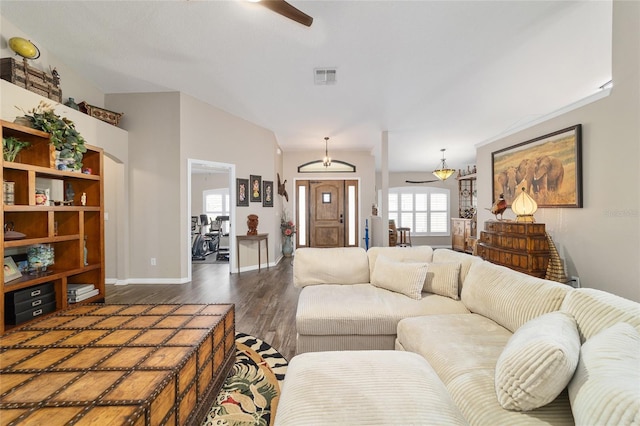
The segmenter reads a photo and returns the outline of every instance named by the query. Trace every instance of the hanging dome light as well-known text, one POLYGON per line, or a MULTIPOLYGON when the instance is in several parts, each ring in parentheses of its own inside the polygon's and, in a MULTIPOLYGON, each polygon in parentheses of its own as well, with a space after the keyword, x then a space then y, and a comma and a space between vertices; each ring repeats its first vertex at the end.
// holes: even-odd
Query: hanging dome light
POLYGON ((441 161, 440 168, 435 170, 432 172, 436 177, 442 181, 443 181, 449 178, 456 171, 453 169, 451 169, 447 167, 444 156, 444 153, 446 149, 441 149, 442 155, 442 159, 441 161))
POLYGON ((537 204, 535 200, 526 193, 524 186, 521 193, 516 197, 511 206, 512 211, 516 214, 516 222, 532 223, 535 222, 533 215, 537 210, 537 204))

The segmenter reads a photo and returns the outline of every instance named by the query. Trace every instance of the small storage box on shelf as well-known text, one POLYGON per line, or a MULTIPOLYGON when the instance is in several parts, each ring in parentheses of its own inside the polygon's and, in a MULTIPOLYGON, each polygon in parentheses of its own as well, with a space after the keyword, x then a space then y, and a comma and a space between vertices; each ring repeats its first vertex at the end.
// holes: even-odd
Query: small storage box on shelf
MULTIPOLYGON (((103 151, 99 148, 88 146, 83 159, 83 169, 90 169, 89 174, 54 169, 48 133, 0 120, 3 137, 13 136, 30 144, 17 155, 14 162, 2 161, 3 181, 14 182, 14 199, 12 205, 2 204, 2 219, 3 225, 12 222, 15 230, 26 235, 24 239, 10 240, 1 239, 0 249, 3 258, 13 255, 26 252, 29 247, 39 244, 50 244, 54 250, 54 264, 48 267, 47 271, 36 274, 23 273, 21 277, 4 283, 4 272, 0 294, 0 305, 3 321, 0 325, 0 335, 19 321, 15 317, 16 307, 12 301, 16 291, 33 289, 44 284, 52 286, 54 295, 54 311, 66 308, 69 304, 67 300, 67 283, 92 283, 99 291, 98 295, 78 303, 89 303, 103 301, 105 296, 104 247, 103 166, 103 151), (36 205, 36 180, 48 179, 65 189, 69 187, 74 193, 73 205, 48 205, 36 205), (85 205, 81 204, 85 193, 85 205)), ((46 313, 43 306, 42 315, 46 313)))

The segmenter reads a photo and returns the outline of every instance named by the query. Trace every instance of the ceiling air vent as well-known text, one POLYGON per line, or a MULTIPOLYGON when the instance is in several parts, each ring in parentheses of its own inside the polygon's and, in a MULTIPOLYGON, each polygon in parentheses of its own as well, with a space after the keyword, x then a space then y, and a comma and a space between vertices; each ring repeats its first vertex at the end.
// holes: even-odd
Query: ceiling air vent
POLYGON ((336 68, 315 68, 314 71, 314 81, 316 85, 331 85, 336 83, 336 72, 337 74, 336 68))

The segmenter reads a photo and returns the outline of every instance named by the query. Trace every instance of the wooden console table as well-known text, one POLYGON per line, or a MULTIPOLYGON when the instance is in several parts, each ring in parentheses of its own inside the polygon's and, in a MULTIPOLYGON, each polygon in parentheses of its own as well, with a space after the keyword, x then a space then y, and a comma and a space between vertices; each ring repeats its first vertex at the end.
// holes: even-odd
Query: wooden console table
POLYGON ((236 235, 237 265, 237 270, 240 274, 240 241, 256 241, 258 246, 258 270, 261 271, 261 260, 260 241, 265 240, 266 248, 267 264, 267 268, 269 268, 269 260, 268 237, 269 233, 262 233, 264 234, 250 235, 236 235))
POLYGON ((116 305, 88 304, 58 312, 42 319, 14 329, 0 338, 0 416, 3 424, 38 424, 61 425, 69 424, 150 425, 200 425, 206 416, 235 360, 235 322, 233 305, 184 304, 180 305, 116 305))

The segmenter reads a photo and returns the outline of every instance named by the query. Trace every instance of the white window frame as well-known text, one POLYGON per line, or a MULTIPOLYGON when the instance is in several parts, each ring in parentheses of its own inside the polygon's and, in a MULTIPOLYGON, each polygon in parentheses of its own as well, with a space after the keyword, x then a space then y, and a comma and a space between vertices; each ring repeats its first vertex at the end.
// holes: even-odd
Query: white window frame
MULTIPOLYGON (((209 217, 210 222, 215 221, 217 216, 230 216, 231 206, 231 200, 229 188, 219 188, 217 189, 203 190, 203 209, 204 213, 209 217), (207 211, 207 195, 222 195, 223 212, 215 212, 207 211)), ((229 221, 228 221, 222 225, 228 229, 223 229, 223 233, 229 233, 228 225, 229 227, 229 221)))
MULTIPOLYGON (((387 200, 389 204, 389 219, 392 219, 393 212, 396 213, 396 227, 410 227, 412 236, 450 236, 451 227, 450 226, 450 212, 451 192, 448 188, 426 187, 418 187, 412 186, 410 187, 399 187, 389 188, 389 199, 387 200), (415 232, 415 219, 416 207, 415 194, 427 194, 427 220, 428 232, 415 232), (446 231, 442 232, 433 232, 431 229, 432 219, 431 221, 432 213, 444 213, 447 219, 445 222, 446 226, 446 231), (443 194, 447 196, 446 210, 431 211, 431 197, 435 194, 443 194), (411 194, 413 197, 413 209, 409 211, 407 210, 401 210, 401 194, 411 194), (412 223, 406 224, 401 221, 401 212, 411 212, 412 216, 412 223), (391 198, 392 194, 397 194, 397 202, 395 206, 391 205, 391 198)), ((425 210, 420 210, 417 212, 425 212, 425 210)))

